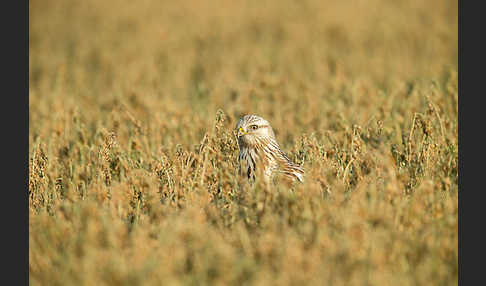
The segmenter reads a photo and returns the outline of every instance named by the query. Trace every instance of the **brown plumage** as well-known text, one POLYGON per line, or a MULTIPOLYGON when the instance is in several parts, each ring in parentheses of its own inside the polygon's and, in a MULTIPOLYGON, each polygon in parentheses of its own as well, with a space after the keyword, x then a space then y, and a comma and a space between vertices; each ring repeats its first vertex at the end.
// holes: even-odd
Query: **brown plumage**
POLYGON ((272 177, 277 173, 281 173, 286 177, 293 180, 303 181, 304 172, 303 168, 290 160, 280 148, 276 140, 273 130, 268 121, 256 115, 246 115, 238 121, 236 128, 238 145, 240 150, 238 159, 240 175, 244 175, 253 180, 258 173, 262 173, 266 182, 269 182, 272 177))

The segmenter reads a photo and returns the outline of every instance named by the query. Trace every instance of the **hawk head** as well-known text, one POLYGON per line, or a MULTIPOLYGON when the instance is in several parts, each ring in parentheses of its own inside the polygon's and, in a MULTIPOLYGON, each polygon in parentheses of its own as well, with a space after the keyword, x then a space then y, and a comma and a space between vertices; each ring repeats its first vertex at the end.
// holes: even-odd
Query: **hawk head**
POLYGON ((259 116, 253 115, 246 115, 241 118, 237 124, 236 129, 237 136, 239 146, 245 146, 251 148, 261 148, 266 145, 269 140, 275 140, 275 136, 273 130, 268 121, 259 116))

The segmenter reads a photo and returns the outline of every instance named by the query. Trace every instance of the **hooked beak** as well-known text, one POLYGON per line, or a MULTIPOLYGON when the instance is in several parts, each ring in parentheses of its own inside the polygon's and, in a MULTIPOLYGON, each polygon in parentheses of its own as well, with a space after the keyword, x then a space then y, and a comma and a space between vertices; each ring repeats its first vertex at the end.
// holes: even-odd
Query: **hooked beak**
POLYGON ((240 127, 237 132, 237 136, 240 137, 245 135, 246 134, 248 133, 241 127, 240 127))

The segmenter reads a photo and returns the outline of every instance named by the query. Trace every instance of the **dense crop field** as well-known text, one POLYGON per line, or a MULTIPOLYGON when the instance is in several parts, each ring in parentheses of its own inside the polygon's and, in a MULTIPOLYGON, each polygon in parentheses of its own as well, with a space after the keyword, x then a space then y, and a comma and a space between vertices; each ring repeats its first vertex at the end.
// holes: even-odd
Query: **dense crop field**
POLYGON ((227 1, 223 0, 187 1, 78 1, 30 0, 29 116, 29 280, 31 285, 457 285, 458 275, 458 159, 457 1, 420 0, 314 1, 227 1), (237 121, 244 114, 257 114, 271 122, 283 151, 305 169, 305 183, 289 185, 278 181, 268 186, 259 181, 249 186, 237 176, 238 148, 233 131, 237 121))

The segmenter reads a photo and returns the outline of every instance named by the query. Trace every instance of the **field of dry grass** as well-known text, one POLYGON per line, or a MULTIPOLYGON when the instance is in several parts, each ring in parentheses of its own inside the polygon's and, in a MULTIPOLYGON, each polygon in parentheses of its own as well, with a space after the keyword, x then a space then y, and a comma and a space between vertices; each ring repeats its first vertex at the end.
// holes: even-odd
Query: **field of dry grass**
POLYGON ((30 0, 29 57, 29 276, 30 285, 457 285, 458 275, 458 157, 457 1, 380 0, 356 1, 227 1, 219 0, 197 1, 78 1, 30 0), (248 113, 261 115, 271 123, 283 150, 306 170, 305 183, 289 186, 284 184, 247 186, 239 184, 236 168, 238 149, 232 130, 240 117, 248 113))

